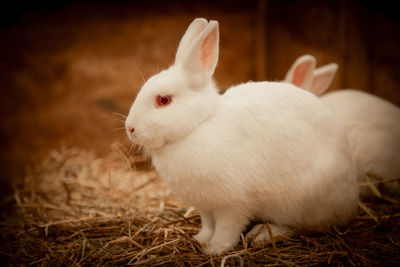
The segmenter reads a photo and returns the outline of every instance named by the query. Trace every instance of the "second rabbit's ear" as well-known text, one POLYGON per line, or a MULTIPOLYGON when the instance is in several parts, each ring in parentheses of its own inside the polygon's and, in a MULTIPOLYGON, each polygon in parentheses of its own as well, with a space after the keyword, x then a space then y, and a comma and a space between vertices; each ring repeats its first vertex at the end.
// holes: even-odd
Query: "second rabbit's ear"
POLYGON ((330 85, 331 85, 338 68, 338 64, 334 63, 330 63, 330 64, 323 66, 319 68, 314 71, 314 78, 313 82, 309 91, 319 96, 326 92, 330 85))
POLYGON ((185 51, 183 49, 181 56, 176 63, 182 64, 183 69, 187 76, 187 80, 190 82, 194 89, 200 88, 206 85, 211 79, 218 61, 219 47, 219 26, 217 21, 210 21, 203 31, 189 44, 185 51))
POLYGON ((310 55, 304 55, 300 57, 293 63, 293 64, 287 73, 285 79, 286 82, 293 84, 297 86, 306 90, 309 90, 312 84, 313 80, 313 72, 315 67, 316 61, 314 57, 310 55))
POLYGON ((179 44, 176 55, 175 62, 179 61, 182 59, 183 55, 188 49, 193 40, 205 29, 208 23, 206 19, 202 18, 196 18, 188 27, 179 44))

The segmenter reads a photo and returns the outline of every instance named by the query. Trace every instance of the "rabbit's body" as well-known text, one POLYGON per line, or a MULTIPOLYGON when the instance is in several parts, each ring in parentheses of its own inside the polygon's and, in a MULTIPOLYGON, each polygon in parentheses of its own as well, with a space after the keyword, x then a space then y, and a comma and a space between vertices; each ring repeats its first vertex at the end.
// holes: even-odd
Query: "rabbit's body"
POLYGON ((315 106, 320 104, 314 96, 293 86, 277 83, 264 82, 260 83, 249 83, 232 88, 222 95, 214 114, 183 139, 169 144, 152 154, 153 163, 170 188, 183 200, 201 210, 229 209, 245 216, 250 220, 256 219, 299 228, 310 228, 318 226, 327 226, 334 222, 348 220, 353 213, 356 197, 353 180, 354 174, 351 156, 346 151, 348 144, 334 120, 327 126, 326 119, 331 117, 329 110, 321 108, 319 114, 315 114, 315 106), (338 218, 335 209, 342 214, 338 218))
MULTIPOLYGON (((357 208, 358 192, 356 181, 356 169, 350 152, 348 140, 342 126, 334 117, 331 111, 312 94, 287 83, 271 82, 247 83, 230 88, 221 96, 211 80, 218 58, 218 24, 215 20, 208 23, 205 19, 196 19, 189 27, 180 43, 174 65, 149 79, 142 88, 132 106, 126 121, 127 134, 132 141, 142 146, 152 157, 154 166, 173 192, 184 201, 198 209, 202 222, 202 230, 194 237, 203 245, 207 244, 210 253, 219 254, 234 247, 240 239, 240 235, 251 220, 272 222, 272 235, 283 234, 292 229, 312 229, 345 223, 351 218, 357 208)), ((269 232, 263 231, 256 240, 269 240, 269 232)))
MULTIPOLYGON (((384 179, 388 179, 400 177, 400 108, 385 100, 361 91, 353 90, 348 89, 332 92, 322 96, 321 101, 326 104, 345 125, 348 129, 351 146, 357 160, 359 171, 359 181, 364 182, 366 173, 370 173, 378 175, 384 179)), ((383 184, 380 188, 389 193, 400 193, 400 186, 398 181, 394 181, 396 182, 383 184)), ((362 197, 368 196, 368 189, 364 186, 360 192, 362 197)))

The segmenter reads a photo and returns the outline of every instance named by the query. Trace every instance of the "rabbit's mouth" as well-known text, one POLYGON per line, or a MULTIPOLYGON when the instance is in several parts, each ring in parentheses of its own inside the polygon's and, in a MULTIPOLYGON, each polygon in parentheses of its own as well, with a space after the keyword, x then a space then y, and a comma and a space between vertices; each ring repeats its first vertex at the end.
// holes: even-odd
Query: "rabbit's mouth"
POLYGON ((145 150, 147 154, 153 154, 155 151, 160 149, 165 146, 165 139, 160 136, 155 135, 151 133, 141 133, 139 131, 135 132, 134 136, 130 136, 130 140, 135 144, 141 147, 145 150))

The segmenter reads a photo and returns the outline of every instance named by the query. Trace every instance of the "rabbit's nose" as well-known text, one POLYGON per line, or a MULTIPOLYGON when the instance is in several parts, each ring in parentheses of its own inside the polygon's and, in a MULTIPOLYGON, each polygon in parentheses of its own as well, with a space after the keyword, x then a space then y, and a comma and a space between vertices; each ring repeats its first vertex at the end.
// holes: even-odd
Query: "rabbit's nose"
POLYGON ((129 132, 132 133, 134 132, 134 127, 129 126, 128 129, 129 132))

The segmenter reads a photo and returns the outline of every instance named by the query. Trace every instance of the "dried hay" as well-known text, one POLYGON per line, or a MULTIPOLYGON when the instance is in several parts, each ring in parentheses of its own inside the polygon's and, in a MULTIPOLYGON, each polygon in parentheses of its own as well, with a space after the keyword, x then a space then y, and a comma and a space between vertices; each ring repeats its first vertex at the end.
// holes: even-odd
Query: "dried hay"
MULTIPOLYGON (((194 210, 179 202, 170 192, 150 166, 138 168, 146 160, 139 156, 129 157, 119 146, 115 146, 115 151, 107 158, 99 159, 90 153, 76 149, 64 149, 52 152, 42 164, 30 170, 24 180, 14 184, 14 212, 1 225, 2 241, 0 252, 8 265, 70 266, 75 265, 197 266, 308 265, 332 264, 337 265, 397 265, 400 261, 400 212, 399 199, 385 198, 365 203, 359 203, 361 208, 357 217, 346 227, 293 236, 282 241, 271 244, 257 245, 253 244, 243 236, 241 242, 234 251, 223 256, 213 257, 202 254, 199 245, 190 237, 200 229, 200 219, 194 210)), ((367 185, 376 188, 372 182, 367 185)))

